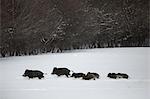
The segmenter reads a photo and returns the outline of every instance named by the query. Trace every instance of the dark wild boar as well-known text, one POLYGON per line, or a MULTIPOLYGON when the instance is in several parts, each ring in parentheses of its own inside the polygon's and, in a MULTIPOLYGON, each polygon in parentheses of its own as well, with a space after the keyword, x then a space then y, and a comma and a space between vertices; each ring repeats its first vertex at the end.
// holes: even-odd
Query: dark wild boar
POLYGON ((98 79, 100 76, 98 73, 90 72, 86 73, 88 74, 92 74, 98 79))
POLYGON ((123 73, 109 73, 107 76, 107 77, 115 79, 120 79, 121 78, 128 79, 129 77, 127 74, 123 73))
POLYGON ((52 73, 50 74, 56 74, 57 76, 66 75, 68 78, 70 74, 70 70, 67 68, 60 68, 54 67, 52 73))
POLYGON ((83 73, 73 73, 71 76, 71 77, 78 78, 84 77, 86 75, 83 73))
POLYGON ((86 80, 93 80, 91 79, 95 80, 96 76, 95 78, 95 75, 91 74, 88 74, 86 75, 81 79, 86 80))
POLYGON ((38 70, 30 70, 26 69, 23 75, 25 78, 26 76, 30 78, 35 78, 36 77, 40 79, 45 77, 43 75, 44 73, 38 70))

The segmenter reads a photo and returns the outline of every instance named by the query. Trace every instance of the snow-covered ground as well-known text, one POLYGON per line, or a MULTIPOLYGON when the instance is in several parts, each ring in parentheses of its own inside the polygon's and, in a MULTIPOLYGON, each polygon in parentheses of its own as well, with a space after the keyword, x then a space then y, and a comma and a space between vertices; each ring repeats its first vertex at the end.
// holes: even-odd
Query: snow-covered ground
POLYGON ((0 99, 150 99, 150 61, 149 63, 150 57, 150 48, 106 48, 102 49, 78 50, 70 52, 53 54, 52 53, 39 55, 35 56, 31 56, 9 57, 0 59, 0 99), (100 79, 87 81, 79 79, 69 78, 64 77, 66 76, 59 77, 50 74, 52 71, 53 67, 66 67, 76 72, 82 72, 87 73, 85 72, 91 71, 99 73, 101 77, 100 79), (30 79, 22 77, 23 72, 24 73, 25 69, 33 69, 40 70, 47 74, 44 79, 40 80, 35 78, 36 79, 30 79), (106 77, 109 72, 120 72, 127 73, 130 77, 128 80, 124 79, 110 79, 106 77))

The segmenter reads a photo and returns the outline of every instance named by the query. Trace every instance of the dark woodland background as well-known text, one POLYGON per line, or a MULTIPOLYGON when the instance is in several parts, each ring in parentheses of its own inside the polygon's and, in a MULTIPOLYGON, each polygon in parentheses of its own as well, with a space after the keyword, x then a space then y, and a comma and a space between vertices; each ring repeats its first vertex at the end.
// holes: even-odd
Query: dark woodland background
POLYGON ((0 23, 1 23, 0 28, 0 57, 10 56, 31 55, 40 53, 53 52, 62 52, 66 50, 78 49, 95 48, 120 47, 149 47, 150 45, 149 25, 150 21, 149 12, 149 0, 1 0, 0 13, 1 18, 0 23))

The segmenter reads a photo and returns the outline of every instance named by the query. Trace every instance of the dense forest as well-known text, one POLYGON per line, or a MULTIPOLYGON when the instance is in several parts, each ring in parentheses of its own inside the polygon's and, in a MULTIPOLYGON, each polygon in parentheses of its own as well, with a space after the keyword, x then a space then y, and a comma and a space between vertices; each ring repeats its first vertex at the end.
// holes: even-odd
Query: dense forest
POLYGON ((66 50, 79 49, 93 48, 122 47, 149 47, 150 45, 149 25, 150 21, 149 12, 149 0, 1 0, 0 9, 0 57, 10 56, 31 55, 40 53, 53 52, 62 52, 66 50))

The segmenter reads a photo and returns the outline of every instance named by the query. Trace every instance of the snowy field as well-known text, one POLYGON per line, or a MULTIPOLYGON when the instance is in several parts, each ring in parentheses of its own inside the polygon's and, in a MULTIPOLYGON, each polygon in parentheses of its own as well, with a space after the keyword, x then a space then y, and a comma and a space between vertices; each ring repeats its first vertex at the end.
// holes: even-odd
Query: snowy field
POLYGON ((34 56, 24 56, 16 57, 0 58, 0 99, 150 99, 150 58, 150 48, 106 48, 102 49, 78 50, 70 52, 53 54, 54 53, 45 54, 34 56), (59 67, 66 67, 76 72, 83 72, 85 73, 89 71, 96 72, 100 74, 100 79, 87 81, 79 79, 71 78, 66 78, 65 76, 59 77, 50 74, 54 66, 59 67), (23 72, 24 74, 25 69, 33 69, 40 70, 45 73, 46 73, 45 78, 40 80, 35 78, 36 79, 30 79, 22 77, 23 72), (109 72, 120 72, 127 73, 130 77, 128 80, 124 79, 110 79, 106 77, 109 72))

